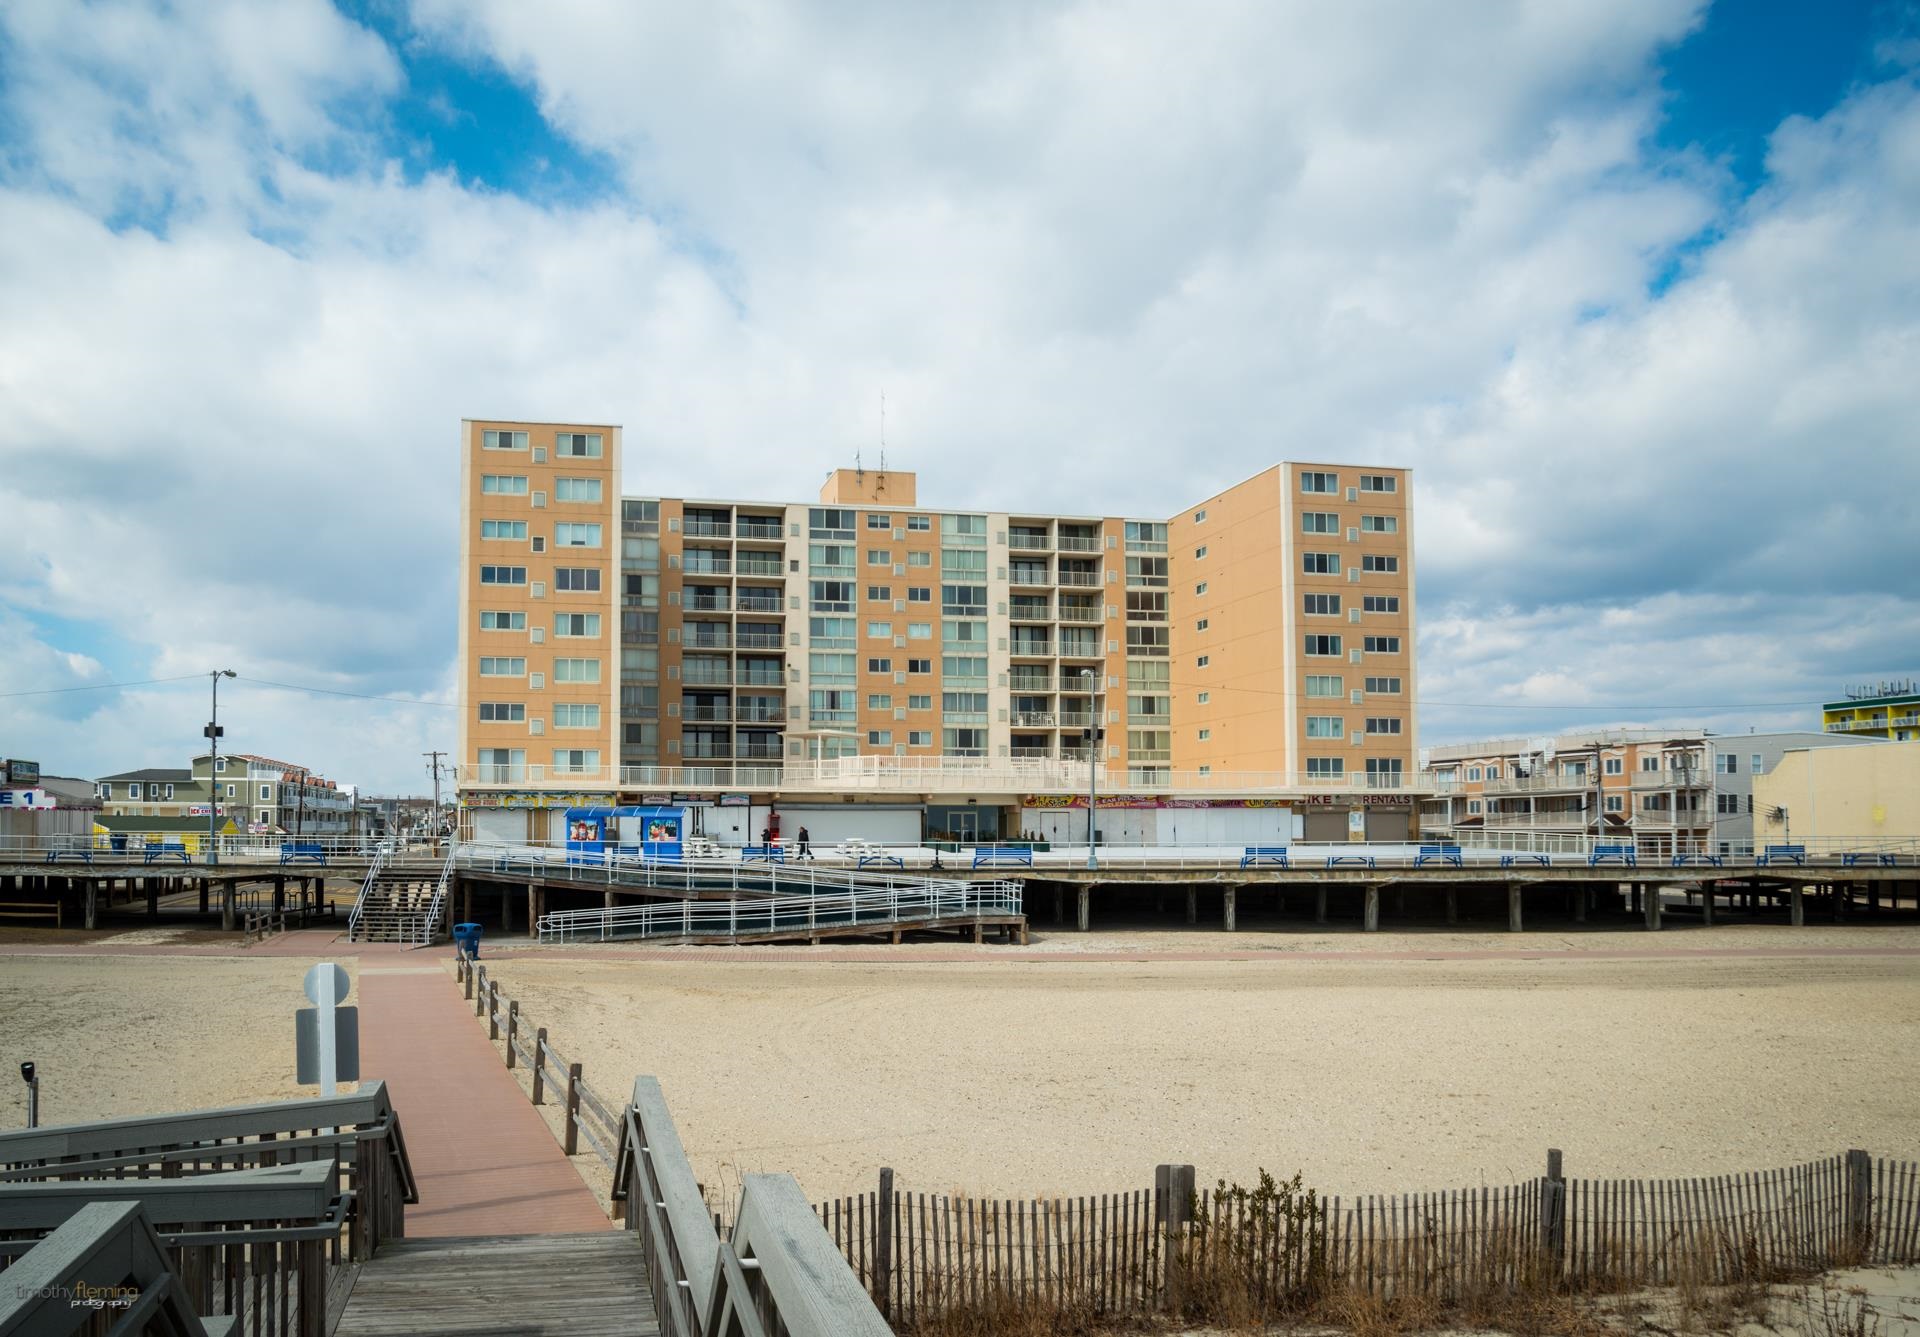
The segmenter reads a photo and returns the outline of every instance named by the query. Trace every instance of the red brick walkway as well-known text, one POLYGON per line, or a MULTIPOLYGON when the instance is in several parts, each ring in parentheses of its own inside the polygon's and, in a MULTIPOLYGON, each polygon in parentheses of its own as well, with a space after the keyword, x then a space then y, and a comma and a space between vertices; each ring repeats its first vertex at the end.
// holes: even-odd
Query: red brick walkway
POLYGON ((414 1236, 464 1236, 605 1231, 614 1228, 511 1073, 447 971, 444 949, 377 955, 361 947, 358 980, 363 1078, 385 1078, 400 1120, 420 1192, 420 1204, 407 1211, 407 1234, 414 1236))

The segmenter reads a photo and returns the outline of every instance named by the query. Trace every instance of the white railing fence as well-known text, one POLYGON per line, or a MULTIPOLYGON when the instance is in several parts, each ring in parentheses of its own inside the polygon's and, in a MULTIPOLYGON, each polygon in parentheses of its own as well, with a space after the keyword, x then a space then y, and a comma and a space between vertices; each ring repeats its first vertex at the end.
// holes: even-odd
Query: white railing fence
POLYGON ((876 891, 685 901, 555 912, 541 916, 536 925, 541 942, 556 943, 619 939, 720 937, 820 931, 896 923, 953 921, 1022 914, 1023 890, 1018 883, 998 882, 958 887, 932 885, 876 891))

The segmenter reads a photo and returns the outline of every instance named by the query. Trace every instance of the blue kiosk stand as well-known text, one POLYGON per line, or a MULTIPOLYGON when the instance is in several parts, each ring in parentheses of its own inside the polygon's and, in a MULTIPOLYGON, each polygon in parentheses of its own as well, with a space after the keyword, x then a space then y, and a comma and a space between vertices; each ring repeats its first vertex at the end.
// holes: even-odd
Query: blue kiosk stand
POLYGON ((686 823, 684 810, 670 807, 610 806, 567 808, 565 818, 567 827, 566 858, 569 865, 597 865, 607 863, 611 856, 635 857, 649 863, 679 863, 682 859, 686 823))

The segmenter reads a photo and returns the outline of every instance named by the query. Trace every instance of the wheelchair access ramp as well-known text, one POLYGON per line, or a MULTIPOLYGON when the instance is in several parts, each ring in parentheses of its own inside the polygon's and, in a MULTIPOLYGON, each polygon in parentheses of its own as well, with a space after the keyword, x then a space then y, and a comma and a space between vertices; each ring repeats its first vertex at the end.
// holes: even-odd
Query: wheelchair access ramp
POLYGON ((884 887, 821 888, 796 894, 659 901, 644 904, 547 913, 537 920, 538 939, 548 944, 643 940, 658 943, 723 944, 762 942, 817 942, 830 938, 890 935, 895 942, 907 931, 971 932, 978 942, 990 927, 1027 940, 1022 885, 1014 882, 891 881, 884 887))

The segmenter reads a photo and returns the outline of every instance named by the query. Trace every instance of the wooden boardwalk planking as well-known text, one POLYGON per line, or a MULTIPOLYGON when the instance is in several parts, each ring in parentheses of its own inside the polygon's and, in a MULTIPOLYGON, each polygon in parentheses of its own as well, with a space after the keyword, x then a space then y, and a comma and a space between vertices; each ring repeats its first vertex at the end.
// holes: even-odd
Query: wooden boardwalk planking
POLYGON ((413 1239, 384 1244, 376 1257, 362 1267, 334 1337, 389 1337, 400 1334, 567 1334, 582 1337, 661 1333, 646 1286, 644 1255, 636 1235, 623 1230, 592 1234, 413 1239))

